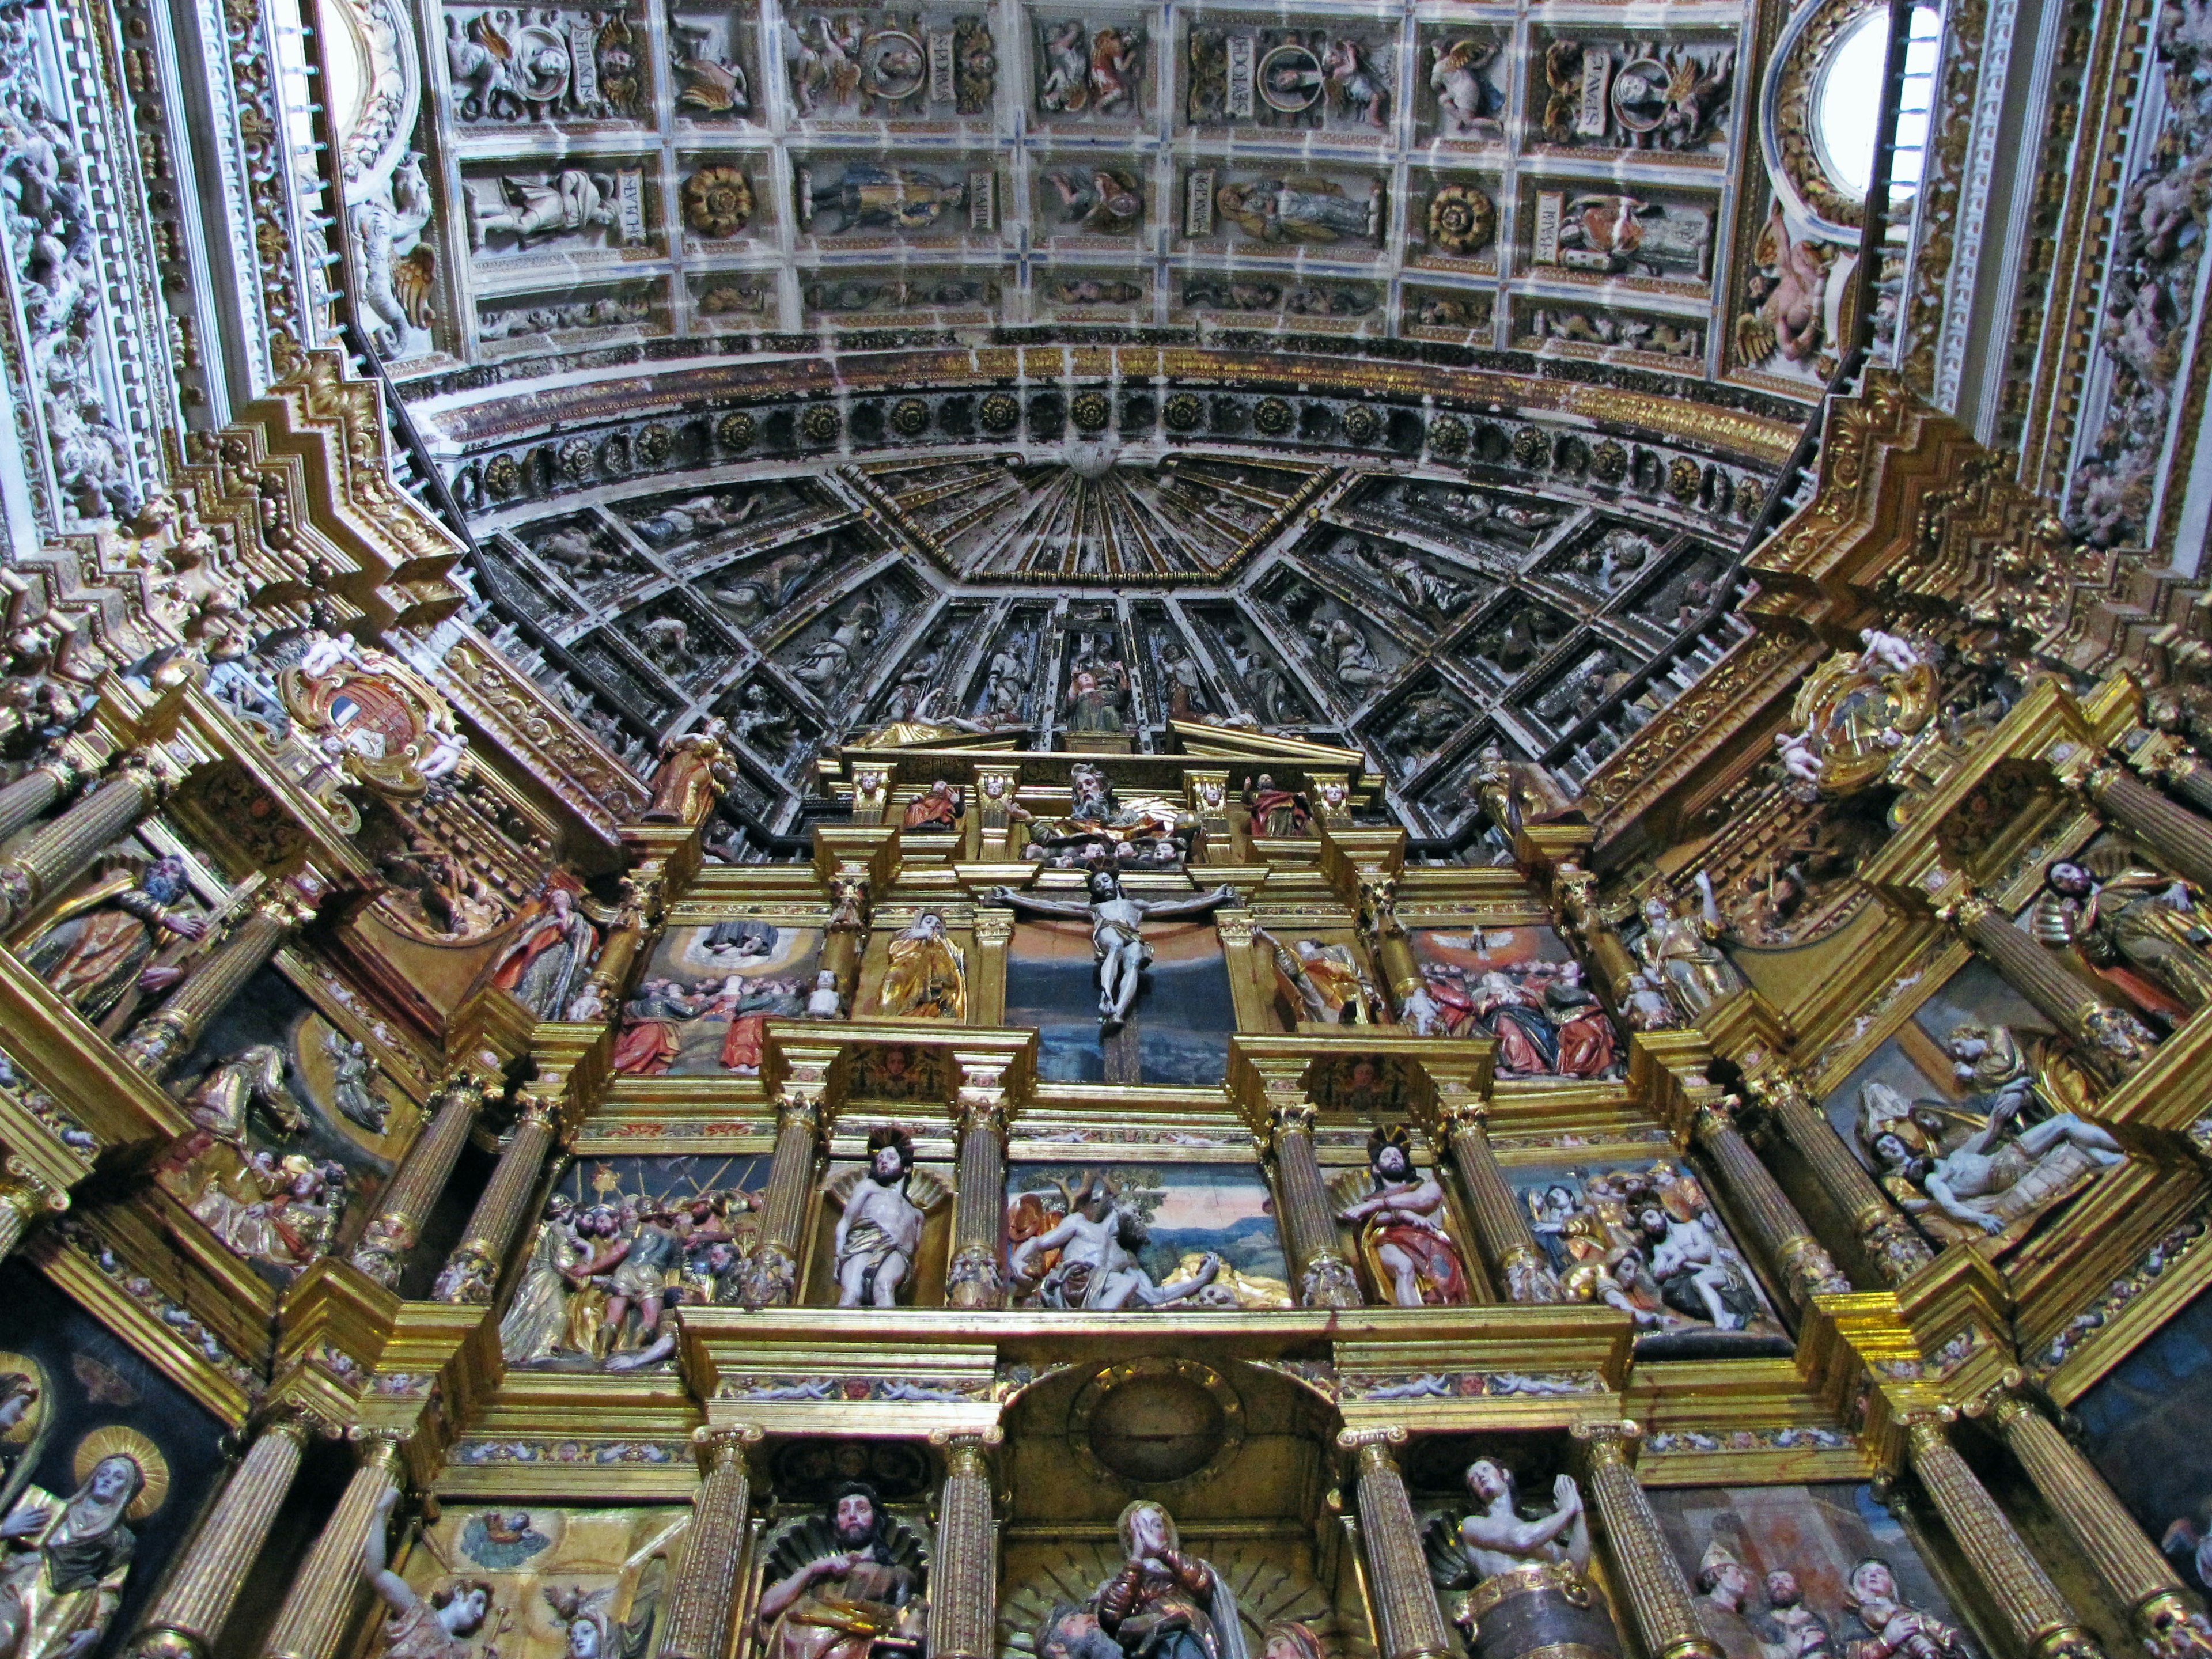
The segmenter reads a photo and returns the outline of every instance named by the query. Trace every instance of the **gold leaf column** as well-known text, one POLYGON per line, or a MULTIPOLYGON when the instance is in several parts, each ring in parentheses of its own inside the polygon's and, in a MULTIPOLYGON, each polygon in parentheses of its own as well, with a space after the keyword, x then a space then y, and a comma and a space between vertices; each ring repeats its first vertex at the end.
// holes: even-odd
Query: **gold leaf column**
POLYGON ((85 768, 64 752, 44 760, 0 790, 0 842, 8 839, 43 815, 62 795, 76 787, 88 775, 85 768))
POLYGON ((2010 1370, 1997 1387, 1966 1408, 1971 1415, 1984 1413, 2090 1565, 2127 1605, 2136 1636, 2160 1659, 2190 1659, 2212 1650, 2212 1635, 2193 1607, 2187 1590, 2165 1556, 2153 1546, 2100 1474, 2024 1391, 2022 1374, 2010 1370))
POLYGON ((483 1102, 483 1084, 465 1068, 450 1074, 432 1097, 434 1113, 428 1126, 418 1134, 384 1193, 382 1210, 368 1224, 350 1258, 354 1265, 387 1288, 396 1288, 407 1258, 418 1239, 422 1221, 443 1194, 483 1102))
POLYGON ((936 1548, 928 1595, 928 1639, 931 1659, 992 1659, 997 1650, 994 1632, 998 1577, 988 1452, 1002 1440, 1002 1431, 994 1427, 975 1434, 933 1431, 931 1442, 945 1449, 945 1474, 940 1491, 936 1548))
POLYGON ((1340 1432, 1337 1443, 1356 1454, 1356 1499, 1371 1592, 1382 1628, 1381 1659, 1446 1659, 1459 1650, 1439 1608, 1419 1526, 1391 1448, 1407 1441, 1407 1430, 1396 1425, 1340 1432))
POLYGON ((194 1048, 211 1022, 227 1008, 256 972, 267 963, 292 933, 313 917, 313 904, 290 889, 280 888, 263 896, 154 1013, 137 1023, 120 1045, 121 1053, 142 1071, 158 1080, 194 1048))
POLYGON ((1723 1659, 1719 1650, 1703 1632, 1687 1583, 1630 1462, 1629 1447, 1641 1432, 1637 1425, 1621 1420, 1577 1424, 1571 1432, 1587 1445, 1590 1482, 1601 1522, 1645 1651, 1655 1659, 1723 1659))
POLYGON ((2152 1034, 2133 1014, 2105 1000, 2057 958, 1978 895, 1967 891, 1942 906, 1937 913, 1993 964, 1999 975, 2075 1042, 2084 1061, 2113 1080, 2124 1076, 2145 1064, 2154 1049, 2152 1034))
POLYGON ((671 1598, 659 1653, 659 1659, 721 1659, 728 1645, 730 1626, 738 1590, 738 1575, 748 1530, 750 1486, 748 1452, 764 1437, 758 1425, 743 1425, 697 1428, 692 1436, 703 1476, 694 1498, 694 1516, 671 1598))
POLYGON ((1003 1024, 1006 1002, 1007 953, 1016 920, 1013 911, 980 906, 974 913, 973 937, 976 949, 969 988, 973 1021, 977 1026, 995 1026, 1003 1024))
POLYGON ((1341 1253, 1334 1212, 1320 1171, 1314 1135, 1315 1105, 1309 1102, 1274 1104, 1268 1113, 1270 1162, 1275 1174, 1279 1213, 1297 1279, 1299 1305, 1310 1308, 1356 1308, 1366 1304, 1356 1275, 1341 1253))
POLYGON ((377 1508, 386 1490, 401 1483, 404 1435, 389 1431, 356 1430, 362 1443, 362 1462, 298 1571, 263 1646, 264 1659, 335 1659, 359 1594, 362 1552, 371 1525, 381 1524, 377 1508))
POLYGON ((1493 1284, 1503 1289, 1509 1303, 1545 1304, 1562 1302, 1565 1297, 1553 1270, 1535 1241, 1527 1213, 1506 1183, 1486 1133, 1487 1103, 1481 1097, 1484 1078, 1437 1079, 1436 1101, 1423 1127, 1446 1150, 1458 1176, 1479 1247, 1493 1284))
POLYGON ((975 857, 984 862, 1006 862, 1015 857, 1012 847, 1014 814, 1019 782, 1019 767, 999 762, 977 762, 973 805, 976 837, 975 857))
POLYGON ((1959 1413, 1947 1406, 1911 1414, 1905 1422, 1911 1464, 1948 1529, 2008 1626, 2019 1648, 2034 1659, 2102 1659, 2100 1647, 2087 1633, 1996 1503, 1951 1443, 1947 1426, 1959 1413))
POLYGON ((1692 1117, 1692 1139, 1707 1155, 1734 1209, 1795 1307, 1802 1310, 1815 1294, 1848 1293, 1853 1287, 1812 1236, 1808 1225, 1739 1131, 1729 1098, 1700 1103, 1692 1117))
POLYGON ((2106 817, 2134 835, 2188 880, 2205 887, 2212 887, 2212 822, 2148 787, 2110 758, 2100 758, 2062 777, 2106 817))
POLYGON ((0 1260, 13 1254, 33 1222, 48 1214, 64 1212, 71 1202, 68 1193, 48 1183, 24 1160, 10 1154, 4 1161, 4 1173, 0 1173, 0 1260))
POLYGON ((1779 1068, 1747 1080, 1753 1097, 1765 1108, 1774 1129, 1803 1158, 1814 1178, 1851 1226, 1869 1261, 1887 1286, 1896 1287, 1934 1259, 1934 1252, 1910 1221, 1896 1207, 1806 1093, 1800 1079, 1779 1068))
POLYGON ((231 1474, 187 1551, 168 1575, 158 1600, 148 1613, 129 1650, 134 1659, 205 1659, 231 1612, 294 1482, 311 1429, 310 1419, 296 1411, 281 1411, 264 1424, 244 1458, 231 1474))
POLYGON ((1006 1289, 1000 1258, 1006 1211, 1006 1142, 1008 1104, 1006 1075, 1012 1057, 1003 1054, 976 1055, 956 1054, 963 1076, 955 1104, 958 1146, 951 1257, 947 1270, 945 1300, 950 1306, 968 1309, 997 1308, 1004 1305, 1006 1289))
POLYGON ((84 870, 102 850, 152 812, 167 788, 146 756, 130 754, 99 787, 59 815, 29 833, 20 846, 0 862, 0 930, 13 927, 47 897, 84 870))
POLYGON ((760 1237, 739 1278, 739 1297, 746 1307, 788 1306, 796 1297, 802 1235, 813 1193, 828 1114, 826 1097, 836 1049, 793 1047, 785 1050, 792 1066, 776 1101, 777 1130, 763 1200, 760 1237))
POLYGON ((461 1242, 447 1259, 433 1292, 435 1300, 453 1304, 483 1304, 490 1302, 500 1270, 520 1227, 554 1139, 558 1102, 527 1091, 520 1097, 519 1117, 470 1218, 461 1242))

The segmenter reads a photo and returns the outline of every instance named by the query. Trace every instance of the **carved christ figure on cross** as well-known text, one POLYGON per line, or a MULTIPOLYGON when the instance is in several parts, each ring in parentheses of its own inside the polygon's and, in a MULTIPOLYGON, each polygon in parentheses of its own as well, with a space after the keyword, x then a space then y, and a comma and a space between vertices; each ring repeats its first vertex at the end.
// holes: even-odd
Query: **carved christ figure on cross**
POLYGON ((1115 872, 1099 869, 1090 877, 1088 902, 1039 898, 1001 885, 992 891, 992 902, 1038 916, 1090 921, 1101 988, 1099 1005, 1102 1032, 1110 1034, 1127 1020, 1139 993, 1140 972, 1152 959, 1140 933, 1146 919, 1202 915, 1237 898, 1236 890, 1225 884, 1179 899, 1133 899, 1124 895, 1115 872))

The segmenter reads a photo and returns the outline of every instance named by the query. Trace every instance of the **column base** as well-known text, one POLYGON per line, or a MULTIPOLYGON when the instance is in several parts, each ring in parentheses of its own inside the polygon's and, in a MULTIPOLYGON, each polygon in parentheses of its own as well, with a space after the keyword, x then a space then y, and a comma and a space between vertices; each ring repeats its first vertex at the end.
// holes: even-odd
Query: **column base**
POLYGON ((2079 1626, 2069 1625, 2048 1629, 2037 1634, 2030 1647, 2032 1659, 2106 1659, 2100 1645, 2094 1637, 2079 1626))
POLYGON ((2136 1634, 2153 1659, 2212 1659, 2212 1624, 2203 1614, 2194 1612, 2179 1592, 2167 1591, 2154 1596, 2136 1609, 2132 1619, 2136 1634))
POLYGON ((994 1250, 963 1251, 949 1265, 946 1279, 946 1302, 949 1306, 964 1309, 998 1309, 1005 1304, 1006 1289, 994 1250))
POLYGON ((797 1265, 791 1254, 775 1246, 763 1246, 740 1268, 738 1281, 738 1299, 745 1307, 760 1308, 790 1305, 796 1298, 797 1265))
POLYGON ((159 1081, 190 1047, 189 1035, 180 1020, 157 1012, 143 1021, 124 1039, 118 1049, 135 1067, 159 1081))
POLYGON ((1565 1300, 1562 1286, 1548 1263, 1534 1251, 1519 1248, 1509 1253, 1498 1264, 1508 1302, 1524 1304, 1556 1304, 1565 1300))
POLYGON ((1860 1229, 1861 1243, 1887 1285, 1894 1289, 1935 1260, 1935 1251, 1904 1216, 1884 1212, 1863 1223, 1860 1229))
POLYGON ((433 1291, 433 1299, 451 1304, 483 1304, 490 1303, 498 1276, 498 1265, 486 1240, 473 1239, 464 1242, 451 1255, 441 1273, 433 1291))
POLYGON ((1354 1272, 1343 1258, 1334 1254, 1316 1257, 1303 1269, 1299 1282, 1299 1305, 1310 1308, 1362 1308, 1367 1304, 1354 1272))
POLYGON ((173 1627, 153 1627, 141 1632, 126 1649, 128 1659, 206 1659, 208 1649, 205 1640, 196 1634, 173 1627))

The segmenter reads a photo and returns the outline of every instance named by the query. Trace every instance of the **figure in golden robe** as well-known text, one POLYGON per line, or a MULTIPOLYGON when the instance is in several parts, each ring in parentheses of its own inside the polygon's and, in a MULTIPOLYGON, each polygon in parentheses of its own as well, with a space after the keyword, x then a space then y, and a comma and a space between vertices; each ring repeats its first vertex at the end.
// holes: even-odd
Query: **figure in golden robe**
POLYGON ((966 1013, 965 955, 946 933, 942 917, 935 912, 923 911, 892 939, 888 947, 889 960, 878 999, 879 1012, 895 1017, 963 1020, 966 1013))
POLYGON ((870 1659, 872 1655, 920 1654, 926 1623, 918 1573, 896 1553, 877 1490, 866 1482, 849 1481, 837 1488, 825 1513, 802 1534, 804 1559, 763 1591, 757 1618, 766 1640, 762 1659, 870 1659))
POLYGON ((1707 875, 1701 870, 1696 878, 1700 898, 1693 914, 1678 914, 1660 895, 1653 894, 1643 904, 1644 930, 1632 946, 1640 966, 1663 988, 1685 1023, 1692 1022, 1713 1004, 1742 988, 1744 981, 1716 943, 1728 931, 1707 875))
POLYGON ((84 1659, 101 1641, 121 1602, 136 1549, 136 1537, 125 1522, 149 1515, 167 1494, 167 1462, 150 1441, 129 1427, 114 1425, 93 1431, 79 1446, 74 1462, 81 1485, 66 1501, 34 1486, 26 1488, 15 1508, 0 1523, 0 1659, 84 1659))
POLYGON ((493 1589, 486 1580, 465 1580, 425 1597, 418 1593, 387 1565, 386 1537, 391 1513, 400 1494, 398 1486, 386 1486, 375 1507, 362 1551, 362 1577, 390 1610, 383 1623, 386 1659, 465 1659, 472 1651, 467 1638, 482 1628, 489 1611, 493 1589))
POLYGON ((1254 932, 1270 948, 1279 988, 1303 1019, 1321 1023, 1371 1024, 1377 1023, 1380 994, 1350 946, 1308 939, 1288 945, 1263 928, 1254 932))
POLYGON ((544 1359, 555 1352, 568 1324, 570 1301, 576 1293, 568 1277, 568 1271, 595 1254, 574 1230, 574 1205, 567 1196, 556 1193, 550 1197, 520 1285, 500 1325, 501 1346, 507 1364, 514 1365, 544 1359))
POLYGON ((2212 927, 2191 884, 2127 860, 2124 849, 2108 847, 2076 860, 2056 860, 2046 870, 2045 886, 2031 915, 2033 931, 2040 942, 2053 948, 2075 948, 2143 1012, 2172 1020, 2212 1002, 2212 927))
POLYGON ((1413 1162, 1410 1138, 1402 1125, 1376 1129, 1369 1137, 1368 1155, 1371 1189, 1338 1211, 1338 1219, 1357 1228, 1360 1252, 1377 1287, 1397 1306, 1465 1305, 1473 1300, 1464 1264, 1443 1224, 1445 1195, 1433 1172, 1419 1170, 1413 1162))
POLYGON ((205 923, 180 908, 191 896, 184 861, 173 854, 157 860, 140 872, 120 871, 70 897, 24 953, 24 963, 88 1019, 98 1022, 134 990, 152 995, 167 989, 185 975, 175 965, 149 964, 165 933, 193 941, 202 938, 205 923))
POLYGON ((1099 1627, 1133 1659, 1247 1659, 1247 1649, 1234 1595, 1225 1579, 1204 1559, 1182 1552, 1175 1521, 1158 1503, 1140 1498, 1127 1505, 1119 1517, 1118 1531, 1126 1558, 1123 1566, 1100 1585, 1089 1604, 1099 1627))

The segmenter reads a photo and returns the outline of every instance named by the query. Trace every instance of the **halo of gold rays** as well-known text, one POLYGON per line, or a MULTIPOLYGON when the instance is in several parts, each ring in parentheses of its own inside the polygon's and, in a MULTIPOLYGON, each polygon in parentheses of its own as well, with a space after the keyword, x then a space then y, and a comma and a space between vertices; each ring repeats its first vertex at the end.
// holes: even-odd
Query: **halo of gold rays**
POLYGON ((171 1478, 166 1458, 154 1442, 136 1430, 120 1424, 106 1425, 88 1432, 78 1444, 73 1458, 73 1477, 80 1487, 102 1460, 111 1456, 126 1456, 140 1468, 143 1485, 125 1511, 125 1519, 137 1522, 154 1513, 164 1503, 171 1478))

